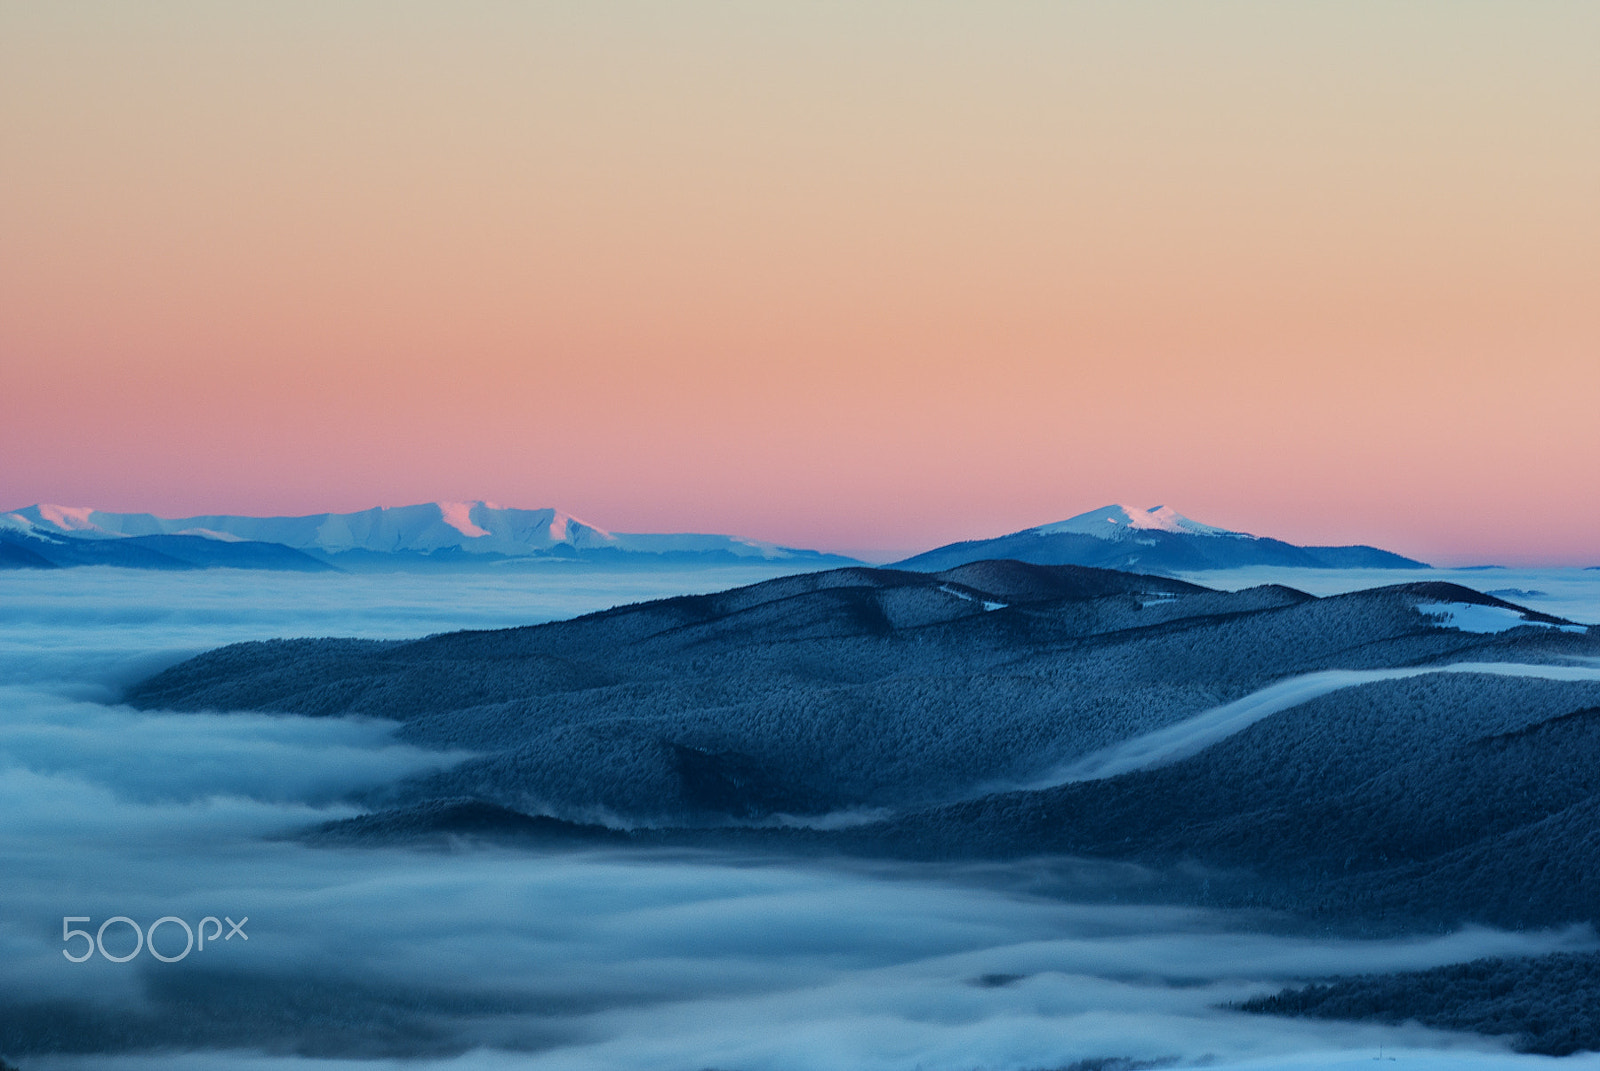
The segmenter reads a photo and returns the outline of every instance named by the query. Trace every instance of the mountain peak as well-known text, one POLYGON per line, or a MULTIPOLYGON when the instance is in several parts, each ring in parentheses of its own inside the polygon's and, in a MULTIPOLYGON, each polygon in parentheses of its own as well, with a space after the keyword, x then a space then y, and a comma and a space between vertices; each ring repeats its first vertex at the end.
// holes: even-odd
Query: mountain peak
POLYGON ((56 504, 40 503, 2 515, 7 526, 27 530, 43 530, 51 532, 75 533, 81 535, 105 535, 104 529, 92 517, 97 511, 90 507, 79 507, 56 504))
POLYGON ((1142 508, 1121 504, 1113 504, 1075 516, 1063 521, 1027 530, 1040 535, 1081 534, 1107 539, 1122 538, 1132 530, 1153 530, 1179 534, 1243 538, 1249 538, 1246 534, 1203 524, 1192 520, 1164 505, 1142 508))
POLYGON ((1144 508, 1115 503, 1060 521, 990 539, 949 544, 895 563, 897 567, 936 572, 983 559, 1010 559, 1040 565, 1076 565, 1147 573, 1154 572, 1177 573, 1257 565, 1329 568, 1427 568, 1424 563, 1372 547, 1301 547, 1271 538, 1211 526, 1193 520, 1164 505, 1144 508))

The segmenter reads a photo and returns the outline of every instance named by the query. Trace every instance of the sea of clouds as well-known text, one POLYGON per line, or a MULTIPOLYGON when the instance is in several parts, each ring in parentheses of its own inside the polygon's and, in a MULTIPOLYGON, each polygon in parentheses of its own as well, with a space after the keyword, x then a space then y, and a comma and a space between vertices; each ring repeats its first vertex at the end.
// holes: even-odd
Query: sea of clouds
MULTIPOLYGON (((140 1069, 476 1068, 1023 1071, 1112 1056, 1223 1068, 1369 1067, 1380 1048, 1413 1069, 1548 1066, 1489 1040, 1422 1029, 1258 1018, 1217 1008, 1303 978, 1424 967, 1489 955, 1598 947, 1589 930, 1523 934, 1475 930, 1392 942, 1308 937, 1245 914, 1105 902, 1127 870, 1086 864, 949 867, 810 862, 697 852, 317 850, 279 836, 309 823, 354 813, 360 791, 461 758, 399 744, 385 721, 135 711, 115 703, 121 686, 180 657, 227 642, 278 636, 345 635, 385 638, 536 622, 665 594, 718 589, 775 574, 764 568, 664 573, 534 571, 493 575, 318 576, 216 571, 168 575, 99 569, 0 574, 0 1035, 0 1052, 24 1069, 140 1069), (248 917, 247 934, 167 965, 144 953, 124 964, 63 958, 62 916, 134 919, 248 917)), ((121 924, 105 935, 113 955, 133 947, 121 924)), ((1566 1058, 1561 1068, 1600 1069, 1600 1056, 1566 1058)), ((161 947, 176 955, 183 935, 168 925, 161 947)))

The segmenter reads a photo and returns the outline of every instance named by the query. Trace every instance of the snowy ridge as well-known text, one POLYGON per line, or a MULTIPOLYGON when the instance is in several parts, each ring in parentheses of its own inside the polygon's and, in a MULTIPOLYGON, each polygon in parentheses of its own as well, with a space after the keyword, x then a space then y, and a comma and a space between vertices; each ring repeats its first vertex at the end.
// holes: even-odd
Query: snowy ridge
MULTIPOLYGON (((485 537, 491 534, 488 530, 478 526, 471 519, 471 510, 474 503, 458 502, 439 502, 439 506, 443 521, 469 538, 485 537)), ((556 526, 553 522, 552 534, 554 537, 556 526)))
POLYGON ((99 525, 95 518, 98 512, 87 507, 73 507, 45 504, 40 504, 0 515, 0 525, 26 534, 69 535, 81 538, 115 538, 126 533, 109 530, 99 525))
POLYGON ((764 561, 825 556, 770 543, 717 534, 614 534, 556 509, 513 509, 482 501, 442 501, 397 507, 380 507, 352 513, 328 513, 291 517, 223 515, 165 518, 146 513, 115 513, 88 508, 40 504, 0 515, 0 525, 29 534, 97 539, 114 539, 151 535, 193 535, 226 542, 251 541, 279 544, 299 550, 334 555, 355 551, 382 554, 429 554, 442 551, 513 557, 603 551, 634 555, 709 555, 764 561))

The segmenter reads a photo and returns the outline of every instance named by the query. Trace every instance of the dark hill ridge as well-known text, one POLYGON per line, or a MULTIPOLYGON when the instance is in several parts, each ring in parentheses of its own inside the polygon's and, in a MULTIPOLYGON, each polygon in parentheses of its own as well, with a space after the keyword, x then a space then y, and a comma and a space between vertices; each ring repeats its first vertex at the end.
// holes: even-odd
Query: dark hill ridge
POLYGON ((498 842, 544 847, 572 844, 627 843, 627 833, 602 826, 568 822, 546 816, 529 815, 475 799, 442 799, 432 800, 324 824, 302 839, 309 843, 327 846, 403 843, 413 846, 430 841, 444 848, 463 838, 488 838, 498 842))
POLYGON ((210 568, 237 568, 308 572, 333 572, 335 567, 295 549, 275 543, 219 540, 196 535, 148 535, 111 539, 90 539, 42 534, 30 534, 0 529, 0 568, 58 568, 93 565, 174 571, 210 568))
POLYGON ((1436 581, 1425 581, 1393 585, 1371 590, 1396 592, 1415 595, 1426 601, 1436 603, 1458 603, 1495 607, 1520 613, 1527 622, 1561 626, 1574 624, 1568 620, 1529 609, 1492 594, 1480 592, 1456 583, 1436 581))
POLYGON ((27 541, 6 538, 0 534, 0 569, 56 569, 61 567, 35 549, 29 546, 27 541))
POLYGON ((1172 763, 1096 780, 1009 791, 1095 752, 1168 727, 1298 674, 1477 662, 1566 663, 1600 657, 1600 636, 1454 584, 1404 584, 1324 598, 1273 585, 1226 593, 1168 579, 1082 568, 988 561, 934 574, 857 567, 793 576, 719 593, 660 600, 527 628, 443 634, 414 641, 296 640, 232 645, 177 665, 129 689, 126 700, 139 706, 397 718, 401 739, 479 754, 450 770, 393 786, 370 802, 380 813, 323 829, 322 844, 486 836, 518 843, 582 843, 605 835, 596 822, 633 829, 632 840, 690 839, 918 859, 993 859, 1070 854, 1136 863, 1173 877, 1147 893, 1282 908, 1329 925, 1440 926, 1466 920, 1505 925, 1548 925, 1600 917, 1600 682, 1454 672, 1369 680, 1287 707, 1172 763), (1464 605, 1505 609, 1513 626, 1495 634, 1450 629, 1430 609, 1464 605))
POLYGON ((1493 1035, 1510 1035, 1516 1051, 1560 1056, 1600 1047, 1600 953, 1559 953, 1541 957, 1486 959, 1414 972, 1358 976, 1328 985, 1315 985, 1245 1002, 1239 1010, 1258 1013, 1333 1019, 1373 1020, 1397 1024, 1410 1020, 1441 1029, 1472 1030, 1493 1035))
MULTIPOLYGON (((403 721, 400 736, 419 745, 473 750, 483 756, 395 792, 395 802, 471 797, 519 812, 588 820, 598 813, 634 825, 705 825, 883 807, 902 814, 982 796, 993 785, 1024 783, 1063 763, 1185 719, 1290 676, 1330 669, 1370 669, 1462 661, 1548 661, 1597 650, 1592 638, 1533 624, 1490 635, 1447 629, 1422 611, 1436 603, 1512 604, 1451 585, 1404 585, 1321 599, 1279 586, 1220 592, 1164 578, 1091 569, 993 561, 935 574, 858 567, 798 575, 711 595, 667 599, 527 628, 445 634, 410 642, 284 641, 235 645, 180 664, 129 689, 127 701, 143 707, 379 716, 403 721)), ((970 845, 1016 843, 973 829, 970 845)), ((1573 684, 1571 710, 1583 706, 1587 685, 1573 684)))
POLYGON ((1124 593, 1185 595, 1202 593, 1211 589, 1179 581, 1071 565, 1039 565, 1013 560, 986 560, 964 564, 935 574, 936 578, 1012 602, 1033 602, 1090 598, 1124 593))

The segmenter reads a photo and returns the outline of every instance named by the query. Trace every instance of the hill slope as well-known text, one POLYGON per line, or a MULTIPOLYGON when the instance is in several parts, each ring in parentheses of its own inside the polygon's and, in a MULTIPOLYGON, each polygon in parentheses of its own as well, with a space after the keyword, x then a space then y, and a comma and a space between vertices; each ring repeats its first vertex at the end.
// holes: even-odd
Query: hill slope
POLYGON ((399 785, 369 801, 389 815, 343 828, 340 841, 440 832, 466 812, 479 833, 541 814, 573 824, 655 829, 634 837, 712 839, 894 857, 973 859, 1082 854, 1139 863, 1160 877, 1147 894, 1279 907, 1331 924, 1388 928, 1470 921, 1529 926, 1600 917, 1600 665, 1600 636, 1454 584, 1399 585, 1320 599, 1280 586, 1226 593, 1158 577, 1076 567, 985 561, 934 574, 858 567, 792 576, 712 595, 660 600, 532 628, 447 634, 410 642, 302 641, 243 644, 201 655, 132 687, 129 703, 186 710, 258 710, 397 718, 403 740, 479 753, 451 770, 399 785), (1159 754, 1114 776, 1059 774, 1108 749, 1197 723, 1295 677, 1361 670, 1340 687, 1227 724, 1196 751, 1159 754))

